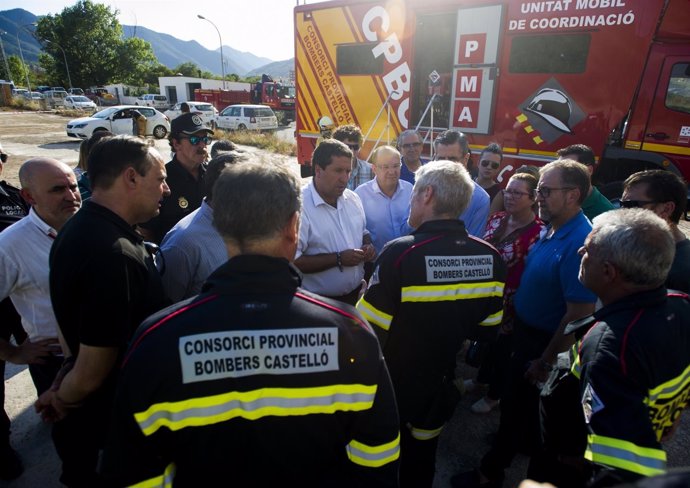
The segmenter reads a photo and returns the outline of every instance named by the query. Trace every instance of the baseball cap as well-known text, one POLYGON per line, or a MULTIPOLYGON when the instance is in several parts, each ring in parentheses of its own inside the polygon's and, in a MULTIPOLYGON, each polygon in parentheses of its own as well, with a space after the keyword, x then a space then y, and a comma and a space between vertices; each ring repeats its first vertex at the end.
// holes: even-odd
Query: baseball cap
POLYGON ((171 135, 174 136, 181 134, 191 135, 204 130, 212 135, 214 131, 204 123, 203 119, 198 114, 192 113, 184 113, 172 120, 171 127, 171 135))

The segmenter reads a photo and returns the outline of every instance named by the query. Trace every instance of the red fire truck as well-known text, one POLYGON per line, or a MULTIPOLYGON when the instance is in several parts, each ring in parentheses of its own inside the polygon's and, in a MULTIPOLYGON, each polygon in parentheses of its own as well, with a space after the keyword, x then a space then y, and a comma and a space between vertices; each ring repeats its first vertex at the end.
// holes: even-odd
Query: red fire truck
POLYGON ((237 90, 224 90, 194 89, 194 100, 212 103, 217 110, 222 111, 225 107, 235 104, 260 104, 269 106, 275 111, 285 111, 286 122, 295 120, 295 89, 294 85, 276 82, 269 75, 262 75, 262 81, 255 83, 244 83, 245 88, 237 90))
POLYGON ((326 115, 338 125, 352 123, 359 125, 367 136, 364 146, 365 155, 377 144, 392 142, 403 129, 417 128, 426 140, 425 151, 433 151, 432 139, 444 129, 456 128, 468 135, 474 153, 495 140, 505 151, 501 180, 522 164, 543 164, 555 158, 557 149, 579 142, 591 146, 600 157, 596 176, 610 198, 620 189, 620 181, 631 173, 647 168, 664 168, 690 178, 690 0, 559 0, 537 1, 511 0, 338 0, 295 7, 298 160, 307 167, 319 133, 316 121, 326 115))

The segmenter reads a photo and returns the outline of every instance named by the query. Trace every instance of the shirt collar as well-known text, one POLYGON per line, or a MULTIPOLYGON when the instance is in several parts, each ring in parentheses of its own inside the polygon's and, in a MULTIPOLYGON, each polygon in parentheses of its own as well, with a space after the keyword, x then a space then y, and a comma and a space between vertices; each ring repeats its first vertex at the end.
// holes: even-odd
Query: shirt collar
POLYGON ((53 239, 57 236, 57 231, 52 227, 43 221, 39 215, 35 211, 33 207, 31 207, 29 214, 26 218, 30 219, 31 222, 44 234, 48 236, 53 239))

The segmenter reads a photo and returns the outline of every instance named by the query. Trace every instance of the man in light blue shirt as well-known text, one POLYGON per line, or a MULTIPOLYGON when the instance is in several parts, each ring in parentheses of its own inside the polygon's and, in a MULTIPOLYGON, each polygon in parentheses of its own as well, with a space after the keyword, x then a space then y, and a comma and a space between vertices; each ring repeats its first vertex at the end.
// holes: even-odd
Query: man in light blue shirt
POLYGON ((407 222, 413 185, 400 179, 401 169, 401 157, 399 152, 391 146, 382 146, 377 149, 372 156, 373 168, 375 179, 361 185, 355 190, 362 202, 366 218, 366 227, 371 236, 372 242, 378 255, 388 241, 392 240, 408 233, 412 230, 407 222))
MULTIPOLYGON (((447 130, 437 137, 434 142, 434 160, 447 160, 462 164, 466 167, 470 154, 469 145, 466 137, 463 133, 456 130, 447 130)), ((490 203, 490 198, 486 191, 474 181, 474 191, 469 206, 459 218, 464 222, 467 232, 476 237, 482 238, 484 234, 485 228, 489 213, 490 203)))
POLYGON ((221 153, 209 163, 205 178, 206 196, 199 208, 179 221, 165 236, 161 244, 162 259, 157 260, 166 294, 174 303, 201 293, 202 287, 209 275, 229 259, 224 241, 213 225, 212 189, 215 182, 225 167, 238 161, 235 153, 221 153))

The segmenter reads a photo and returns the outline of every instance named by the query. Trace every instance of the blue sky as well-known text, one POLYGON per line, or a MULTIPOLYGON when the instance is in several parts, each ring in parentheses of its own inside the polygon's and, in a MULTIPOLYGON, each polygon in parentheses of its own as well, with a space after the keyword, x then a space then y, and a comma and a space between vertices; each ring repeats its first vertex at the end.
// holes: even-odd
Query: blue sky
MULTIPOLYGON (((198 13, 212 21, 218 28, 224 45, 274 60, 284 60, 294 56, 293 10, 298 0, 206 0, 199 2, 171 0, 94 0, 119 10, 118 20, 124 25, 138 25, 160 32, 169 34, 183 40, 195 40, 208 49, 217 49, 220 45, 217 31, 207 22, 196 17, 198 13)), ((15 8, 21 8, 29 11, 36 15, 57 14, 67 6, 73 5, 76 1, 48 0, 1 0, 0 10, 9 10, 15 8)), ((299 0, 302 5, 306 0, 299 0)), ((306 3, 317 3, 311 0, 306 3)))

